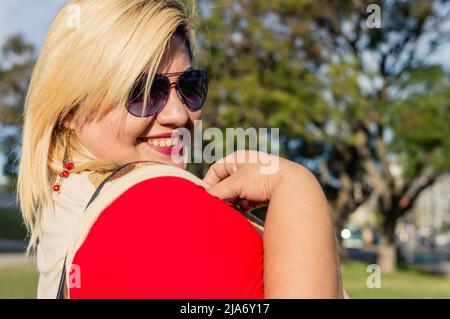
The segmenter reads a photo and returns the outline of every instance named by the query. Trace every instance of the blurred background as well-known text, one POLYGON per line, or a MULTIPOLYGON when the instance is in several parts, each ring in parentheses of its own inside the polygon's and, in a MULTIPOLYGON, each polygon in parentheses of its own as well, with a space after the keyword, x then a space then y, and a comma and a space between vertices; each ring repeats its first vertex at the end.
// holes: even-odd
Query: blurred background
MULTIPOLYGON (((380 1, 346 0, 248 0, 219 1, 200 0, 199 46, 201 50, 199 65, 207 70, 211 80, 203 127, 236 128, 280 128, 280 154, 308 167, 319 179, 329 200, 339 242, 345 288, 351 298, 450 298, 450 2, 443 0, 380 1)), ((24 99, 33 66, 42 46, 50 21, 66 0, 0 0, 0 298, 32 298, 36 296, 37 272, 33 256, 25 259, 26 234, 14 196, 18 163, 24 99)), ((207 169, 207 165, 195 164, 189 168, 199 176, 207 169)), ((263 210, 255 213, 265 216, 263 210)))

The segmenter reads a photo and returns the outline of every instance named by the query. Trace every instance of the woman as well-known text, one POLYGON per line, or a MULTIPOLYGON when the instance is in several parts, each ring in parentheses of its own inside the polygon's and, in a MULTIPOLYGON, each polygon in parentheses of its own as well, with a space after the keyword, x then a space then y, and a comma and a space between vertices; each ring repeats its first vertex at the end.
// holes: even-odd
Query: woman
POLYGON ((83 288, 70 290, 71 297, 152 298, 196 298, 291 298, 306 297, 333 298, 342 296, 333 230, 325 197, 313 175, 300 165, 271 155, 257 154, 279 161, 279 169, 273 174, 261 175, 262 162, 238 161, 238 154, 246 156, 251 152, 234 153, 214 164, 201 182, 183 170, 185 164, 176 162, 170 154, 181 150, 178 134, 183 127, 192 131, 194 121, 200 119, 208 83, 206 74, 195 66, 195 10, 190 11, 178 1, 120 0, 73 0, 54 18, 32 76, 25 106, 23 138, 18 183, 18 195, 24 220, 31 234, 30 249, 37 247, 37 260, 40 273, 38 297, 54 299, 66 254, 72 264, 80 264, 83 288), (96 188, 109 172, 119 165, 135 161, 153 161, 172 167, 166 177, 160 168, 139 167, 132 172, 116 179, 92 205, 97 205, 96 212, 91 207, 82 214, 96 188), (255 229, 222 200, 240 198, 247 203, 267 203, 268 209, 264 237, 258 237, 255 229), (75 11, 80 13, 80 25, 74 28, 68 23, 75 11), (148 237, 144 225, 154 225, 148 237), (107 262, 116 264, 111 272, 107 262), (114 283, 107 282, 110 277, 116 278, 114 283), (181 256, 170 253, 176 250, 181 256))

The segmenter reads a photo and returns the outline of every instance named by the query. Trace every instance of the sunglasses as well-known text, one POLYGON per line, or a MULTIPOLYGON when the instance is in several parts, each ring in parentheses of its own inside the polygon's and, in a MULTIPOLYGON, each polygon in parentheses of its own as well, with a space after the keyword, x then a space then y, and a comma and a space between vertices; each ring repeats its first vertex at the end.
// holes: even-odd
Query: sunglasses
POLYGON ((203 105, 206 99, 208 90, 208 78, 206 72, 203 70, 191 68, 182 72, 159 74, 155 74, 148 98, 146 108, 144 111, 144 91, 147 75, 142 76, 133 87, 127 102, 127 106, 128 112, 137 117, 146 117, 151 116, 161 111, 166 104, 170 95, 171 85, 175 85, 176 90, 179 97, 187 107, 194 111, 199 110, 203 105), (168 76, 173 76, 179 75, 178 79, 174 82, 170 82, 168 76))

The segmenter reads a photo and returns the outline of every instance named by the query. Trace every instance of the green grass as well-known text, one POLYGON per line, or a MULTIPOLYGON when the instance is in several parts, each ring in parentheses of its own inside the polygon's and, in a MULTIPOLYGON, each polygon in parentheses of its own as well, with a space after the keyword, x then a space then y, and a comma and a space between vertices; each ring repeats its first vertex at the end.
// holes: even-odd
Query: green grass
POLYGON ((38 274, 35 266, 32 265, 28 266, 23 266, 15 268, 8 268, 0 269, 0 299, 9 298, 36 298, 37 285, 38 279, 38 274))
POLYGON ((345 262, 342 266, 342 274, 345 289, 350 298, 402 298, 406 299, 411 298, 416 298, 420 299, 425 298, 450 298, 450 279, 444 276, 429 274, 415 268, 399 269, 395 272, 391 274, 385 274, 381 273, 381 288, 368 288, 366 282, 368 276, 372 274, 366 270, 367 265, 360 262, 351 261, 345 262))
MULTIPOLYGON (((381 274, 381 288, 367 288, 366 283, 367 278, 371 273, 366 271, 366 264, 359 262, 351 261, 345 262, 342 266, 342 272, 345 289, 350 298, 422 298, 450 298, 450 279, 442 276, 428 274, 416 269, 400 269, 392 274, 381 274)), ((16 268, 0 269, 0 298, 35 298, 36 294, 38 276, 34 266, 23 267, 16 268)))

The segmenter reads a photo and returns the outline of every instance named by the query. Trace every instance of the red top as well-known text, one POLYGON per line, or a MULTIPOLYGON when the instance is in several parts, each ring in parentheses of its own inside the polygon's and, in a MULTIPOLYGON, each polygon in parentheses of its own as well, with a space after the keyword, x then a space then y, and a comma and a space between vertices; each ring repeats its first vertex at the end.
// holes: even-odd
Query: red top
MULTIPOLYGON (((263 248, 262 239, 255 228, 240 213, 218 198, 207 193, 202 187, 182 178, 165 176, 146 180, 133 186, 121 195, 103 211, 93 226, 84 242, 75 255, 73 263, 78 266, 80 288, 70 288, 70 298, 260 298, 264 298, 263 285, 263 248)), ((71 273, 69 277, 75 283, 77 279, 71 273)))

